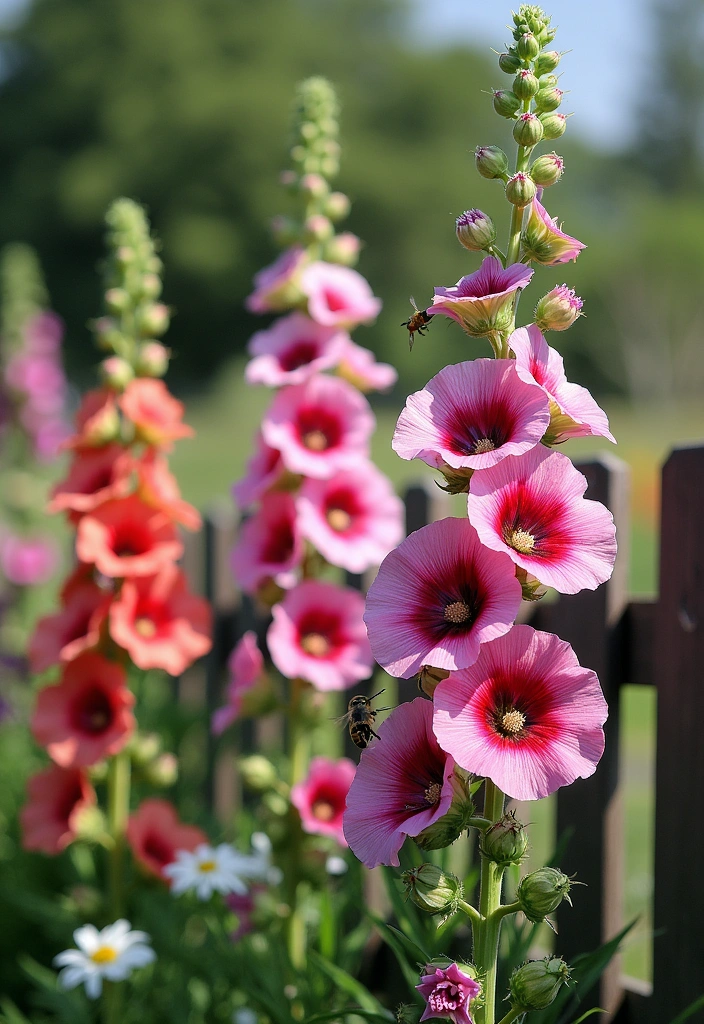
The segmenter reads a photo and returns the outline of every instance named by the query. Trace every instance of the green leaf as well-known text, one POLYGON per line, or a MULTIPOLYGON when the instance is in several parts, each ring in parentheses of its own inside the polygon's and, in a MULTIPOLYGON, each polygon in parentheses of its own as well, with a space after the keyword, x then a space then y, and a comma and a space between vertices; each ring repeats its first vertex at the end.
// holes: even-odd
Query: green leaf
POLYGON ((704 1007, 704 995, 702 995, 674 1019, 670 1024, 683 1024, 683 1022, 687 1020, 698 1010, 704 1007))
POLYGON ((25 1017, 9 999, 3 999, 0 1003, 0 1008, 3 1014, 2 1020, 2 1024, 31 1024, 28 1018, 25 1017))
POLYGON ((374 1013, 388 1021, 394 1018, 370 992, 358 981, 341 968, 314 951, 310 951, 309 957, 311 962, 327 975, 338 987, 357 1001, 364 1010, 374 1013))
POLYGON ((430 960, 416 944, 396 928, 388 925, 381 919, 372 913, 368 912, 382 936, 393 952, 397 960, 408 985, 413 991, 418 981, 418 969, 414 964, 426 962, 430 960), (409 948, 413 957, 414 965, 409 962, 408 954, 409 948))
POLYGON ((599 1008, 594 1008, 589 1010, 582 1015, 576 1020, 571 1023, 574 1024, 580 1024, 588 1018, 594 1014, 599 1013, 606 1013, 607 1011, 603 1009, 599 1008))
POLYGON ((394 1019, 392 1015, 382 1015, 354 1007, 327 1013, 319 1014, 306 1018, 306 1024, 322 1024, 325 1022, 334 1020, 338 1021, 342 1018, 350 1016, 362 1017, 367 1020, 386 1023, 387 1024, 394 1019))

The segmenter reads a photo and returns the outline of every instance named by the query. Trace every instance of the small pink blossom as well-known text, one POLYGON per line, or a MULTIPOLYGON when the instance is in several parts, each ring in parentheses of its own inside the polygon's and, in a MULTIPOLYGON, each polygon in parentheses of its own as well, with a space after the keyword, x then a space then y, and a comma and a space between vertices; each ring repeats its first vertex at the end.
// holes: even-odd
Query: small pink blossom
POLYGON ((268 631, 267 642, 272 660, 281 673, 288 678, 304 678, 320 691, 341 690, 371 675, 373 661, 363 621, 364 599, 353 589, 308 579, 292 590, 272 609, 273 621, 268 631))
POLYGON ((428 666, 454 671, 472 664, 478 656, 480 645, 501 635, 510 629, 521 602, 521 588, 510 560, 482 545, 476 531, 466 520, 447 518, 430 524, 414 532, 386 557, 367 595, 365 618, 373 654, 378 663, 393 676, 409 678, 428 666))
POLYGON ((11 534, 4 537, 0 542, 0 567, 2 573, 9 582, 19 586, 32 586, 44 584, 54 575, 59 563, 59 551, 53 538, 46 536, 25 537, 11 534))
POLYGON ((426 1007, 420 1019, 421 1022, 430 1019, 447 1019, 456 1024, 473 1024, 473 1019, 470 1013, 470 1004, 481 993, 481 986, 469 975, 460 969, 455 962, 444 968, 428 965, 419 985, 415 986, 426 1001, 426 1007))
POLYGON ((607 417, 586 388, 567 381, 562 356, 549 345, 536 325, 532 324, 526 328, 521 328, 510 335, 509 344, 514 353, 517 372, 523 381, 538 383, 551 401, 551 421, 544 443, 555 444, 576 437, 592 435, 603 436, 616 443, 610 431, 607 417))
POLYGON ((510 457, 503 462, 472 477, 468 497, 468 515, 483 544, 497 552, 505 552, 519 566, 544 584, 566 594, 572 594, 584 589, 594 589, 611 577, 616 554, 615 529, 612 514, 599 502, 583 498, 588 482, 566 456, 540 446, 518 458, 510 457))
POLYGON ((347 758, 333 760, 323 757, 315 757, 311 760, 307 778, 292 787, 291 794, 291 802, 300 812, 302 829, 307 833, 333 837, 341 846, 347 846, 343 831, 343 816, 347 797, 356 770, 354 762, 347 758))
POLYGON ((400 541, 403 535, 404 513, 403 503, 395 494, 389 480, 369 462, 361 461, 327 480, 308 479, 304 481, 296 501, 298 513, 298 526, 302 535, 313 543, 327 561, 354 573, 360 573, 379 563, 400 541))
POLYGON ((396 383, 398 376, 396 369, 390 364, 377 362, 373 353, 369 350, 358 345, 348 338, 343 345, 342 353, 337 372, 361 391, 387 391, 396 383))
POLYGON ((467 771, 489 778, 514 800, 544 799, 560 787, 593 775, 604 749, 603 725, 609 712, 595 672, 581 667, 570 645, 553 634, 538 631, 521 624, 506 635, 482 647, 477 663, 437 685, 434 695, 434 731, 441 746, 467 771))
POLYGON ((58 356, 64 331, 63 321, 58 315, 50 311, 42 311, 31 318, 27 323, 24 331, 26 348, 30 353, 37 354, 58 356))
POLYGON ((483 336, 494 331, 505 330, 511 322, 515 292, 527 286, 534 272, 522 264, 513 264, 504 269, 499 258, 489 256, 484 259, 479 270, 462 278, 455 286, 448 288, 440 287, 434 289, 433 305, 426 310, 427 314, 443 314, 458 322, 466 332, 473 336, 483 336))
POLYGON ((271 488, 275 485, 285 471, 279 450, 271 447, 266 444, 260 432, 255 437, 255 452, 248 461, 245 475, 233 485, 232 490, 233 495, 239 507, 243 509, 257 501, 271 488))
POLYGON ((404 459, 419 458, 434 468, 446 466, 480 470, 496 464, 509 455, 521 455, 539 443, 548 426, 550 418, 547 398, 518 376, 514 359, 477 359, 445 367, 420 391, 410 395, 399 418, 392 442, 393 449, 404 459))
POLYGON ((255 593, 259 587, 269 579, 273 579, 276 584, 285 589, 295 586, 297 578, 296 568, 300 565, 303 554, 303 543, 297 528, 295 504, 290 494, 281 492, 264 495, 260 509, 241 526, 238 539, 232 552, 232 569, 239 586, 247 593, 255 593))
POLYGON ((294 313, 279 319, 269 328, 256 333, 248 343, 248 352, 254 357, 245 368, 245 378, 249 383, 277 387, 287 384, 301 384, 315 372, 331 368, 340 362, 344 343, 349 339, 345 332, 333 327, 326 327, 299 313, 294 313))
POLYGON ((537 198, 532 201, 522 238, 526 257, 546 266, 552 266, 576 260, 581 250, 585 248, 585 244, 562 231, 555 218, 551 218, 537 198))
POLYGON ((308 312, 312 318, 322 325, 349 328, 374 320, 379 314, 382 304, 381 300, 375 297, 366 279, 356 271, 348 267, 321 261, 310 263, 304 270, 301 279, 301 289, 308 298, 308 312))
POLYGON ((276 395, 262 422, 262 434, 265 442, 271 447, 279 450, 286 468, 292 472, 318 478, 327 478, 367 457, 369 450, 369 440, 375 425, 375 418, 366 399, 346 381, 322 375, 315 375, 303 384, 286 387, 276 395))
POLYGON ((254 290, 245 301, 245 306, 251 313, 263 313, 280 311, 294 304, 301 296, 299 285, 300 274, 307 260, 306 251, 299 247, 293 247, 284 251, 272 264, 256 273, 254 277, 254 290))
POLYGON ((399 866, 398 853, 407 836, 416 836, 443 816, 450 808, 453 798, 454 760, 440 748, 432 729, 432 704, 419 696, 411 702, 400 704, 378 728, 379 739, 364 750, 348 795, 343 821, 344 836, 356 857, 370 869, 379 865, 399 866))
POLYGON ((263 655, 258 648, 256 634, 252 631, 247 631, 233 649, 228 662, 230 677, 226 693, 227 704, 215 711, 212 717, 211 729, 214 734, 219 735, 239 718, 242 713, 243 699, 247 692, 254 688, 262 675, 264 667, 263 655))

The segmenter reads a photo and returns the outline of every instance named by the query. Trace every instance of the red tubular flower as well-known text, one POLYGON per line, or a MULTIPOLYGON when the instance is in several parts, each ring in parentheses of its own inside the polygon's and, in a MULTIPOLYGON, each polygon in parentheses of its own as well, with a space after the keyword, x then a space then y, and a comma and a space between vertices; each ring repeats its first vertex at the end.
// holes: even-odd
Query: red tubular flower
POLYGON ((107 500, 126 496, 130 489, 130 478, 133 466, 131 457, 121 444, 113 443, 96 448, 79 450, 75 452, 67 477, 53 488, 52 497, 47 509, 49 513, 64 511, 83 513, 90 511, 107 500))
POLYGON ((65 769, 53 765, 28 779, 27 785, 27 802, 20 813, 23 849, 30 851, 39 851, 49 855, 57 855, 77 837, 77 822, 82 812, 94 806, 97 801, 96 795, 86 776, 85 772, 77 768, 65 769))
POLYGON ((129 819, 126 830, 127 838, 135 858, 147 871, 165 880, 163 868, 175 860, 176 852, 180 850, 194 851, 197 846, 208 842, 208 837, 201 829, 181 822, 174 807, 167 800, 152 798, 143 801, 129 819))
POLYGON ((111 597, 93 581, 74 582, 67 590, 66 598, 62 598, 62 609, 58 613, 41 618, 37 624, 29 644, 28 652, 30 665, 33 672, 43 672, 60 662, 69 662, 83 651, 98 644, 100 636, 100 627, 105 620, 111 597))
POLYGON ((93 564, 105 575, 115 577, 153 575, 165 565, 179 559, 183 551, 183 546, 172 523, 164 512, 152 508, 134 494, 124 498, 107 502, 82 518, 78 525, 76 549, 80 561, 93 564))
POLYGON ((194 432, 192 428, 182 422, 184 408, 183 404, 172 396, 162 380, 150 378, 135 378, 127 387, 119 400, 120 409, 127 418, 133 422, 138 440, 160 447, 169 447, 172 441, 180 438, 193 436, 194 432))
POLYGON ((64 668, 60 684, 44 688, 39 694, 35 711, 31 721, 31 728, 37 742, 45 747, 54 761, 64 768, 90 765, 121 750, 129 739, 135 724, 131 709, 134 703, 134 694, 127 688, 125 673, 121 667, 98 654, 90 651, 82 654, 64 668))

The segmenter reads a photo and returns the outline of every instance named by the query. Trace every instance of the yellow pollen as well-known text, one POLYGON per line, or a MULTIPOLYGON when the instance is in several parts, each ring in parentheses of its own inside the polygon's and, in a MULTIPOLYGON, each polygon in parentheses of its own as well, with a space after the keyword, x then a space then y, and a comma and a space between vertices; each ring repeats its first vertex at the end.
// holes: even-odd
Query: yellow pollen
POLYGON ((426 788, 424 795, 425 801, 430 805, 434 805, 439 801, 441 794, 441 786, 437 783, 433 783, 426 788))
POLYGON ((329 447, 328 439, 322 430, 313 430, 306 433, 302 439, 305 446, 309 449, 315 451, 324 451, 329 447))
POLYGON ((517 709, 513 709, 503 714, 501 721, 502 728, 508 733, 517 734, 523 729, 526 721, 526 716, 517 709))
POLYGON ((459 625, 468 621, 471 617, 471 608, 463 601, 456 601, 447 605, 444 610, 444 617, 446 622, 459 625))
POLYGON ((153 621, 146 617, 136 619, 135 624, 135 629, 138 634, 146 639, 152 638, 156 633, 156 627, 153 621))
POLYGON ((346 530, 350 527, 352 520, 350 514, 343 509, 339 508, 332 508, 327 513, 327 520, 332 529, 338 532, 342 532, 346 530))
POLYGON ((473 454, 484 454, 495 450, 495 444, 490 438, 481 438, 475 442, 473 454))
POLYGON ((312 807, 312 812, 315 818, 324 822, 332 820, 335 814, 333 806, 326 801, 321 800, 314 803, 312 807))
POLYGON ((508 542, 510 546, 519 552, 525 554, 529 554, 534 550, 535 544, 535 539, 532 534, 519 528, 512 531, 508 542))
POLYGON ((324 657, 329 653, 331 645, 329 641, 325 636, 315 633, 305 634, 301 640, 301 646, 306 653, 314 657, 324 657))
POLYGON ((95 964, 103 964, 112 962, 116 960, 118 955, 115 949, 109 946, 101 946, 89 957, 95 964))
POLYGON ((198 866, 198 870, 202 873, 210 873, 214 871, 217 867, 217 862, 214 860, 210 860, 201 862, 198 866))

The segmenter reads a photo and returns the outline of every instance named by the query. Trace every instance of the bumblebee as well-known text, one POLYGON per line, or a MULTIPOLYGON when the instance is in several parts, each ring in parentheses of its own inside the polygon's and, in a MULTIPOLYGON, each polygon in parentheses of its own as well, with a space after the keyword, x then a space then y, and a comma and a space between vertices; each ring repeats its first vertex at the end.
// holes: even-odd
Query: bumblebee
POLYGON ((407 327, 409 334, 409 347, 412 351, 415 333, 417 332, 423 336, 427 331, 431 316, 426 312, 417 308, 414 298, 411 296, 410 301, 415 313, 406 321, 400 325, 407 327))
POLYGON ((384 692, 383 689, 369 698, 364 695, 356 695, 348 702, 348 711, 339 721, 348 724, 350 739, 361 749, 365 749, 370 742, 372 737, 379 738, 373 728, 377 712, 391 710, 390 708, 373 709, 370 702, 384 692))

